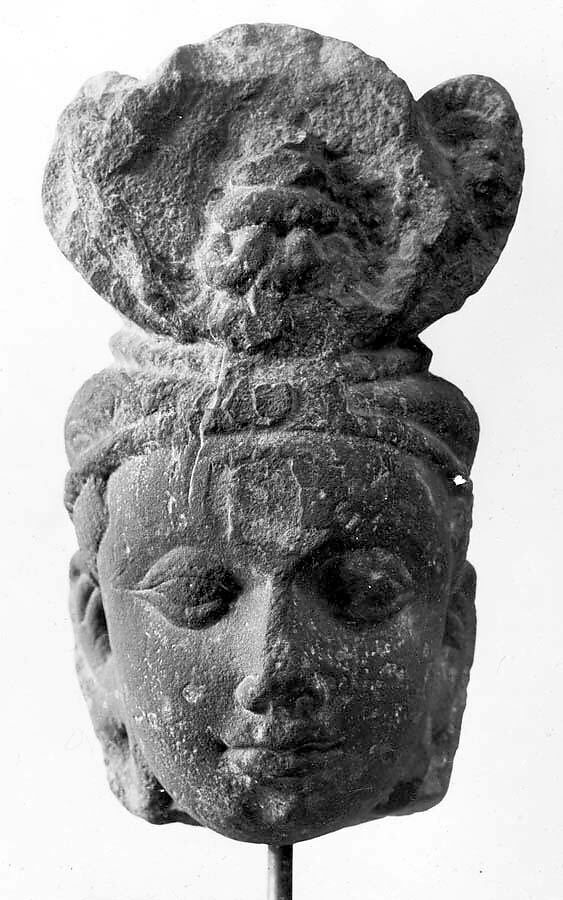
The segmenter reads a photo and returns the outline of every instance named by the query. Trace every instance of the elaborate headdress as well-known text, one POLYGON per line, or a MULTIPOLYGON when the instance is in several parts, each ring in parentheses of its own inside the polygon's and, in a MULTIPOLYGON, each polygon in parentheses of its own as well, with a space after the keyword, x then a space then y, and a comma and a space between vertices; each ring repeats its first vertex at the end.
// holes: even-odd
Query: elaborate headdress
POLYGON ((128 452, 137 452, 180 428, 200 438, 208 431, 275 427, 361 433, 428 455, 453 474, 468 475, 477 440, 477 422, 471 407, 456 388, 426 373, 430 355, 416 338, 423 328, 460 304, 483 283, 503 247, 517 210, 523 166, 519 120, 507 92, 489 77, 467 76, 441 84, 415 103, 404 81, 354 46, 293 27, 258 25, 231 28, 205 44, 181 47, 145 82, 111 73, 89 80, 62 116, 45 178, 44 195, 46 220, 59 247, 95 289, 136 327, 114 343, 117 366, 93 378, 77 396, 67 420, 68 450, 74 474, 69 487, 69 503, 82 476, 128 452))

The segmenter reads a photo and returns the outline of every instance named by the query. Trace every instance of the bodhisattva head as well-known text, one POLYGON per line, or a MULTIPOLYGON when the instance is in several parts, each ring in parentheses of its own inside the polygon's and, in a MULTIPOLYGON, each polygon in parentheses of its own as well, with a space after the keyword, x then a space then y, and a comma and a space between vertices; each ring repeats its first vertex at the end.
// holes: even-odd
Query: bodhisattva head
POLYGON ((295 842, 366 820, 428 808, 444 797, 457 744, 474 644, 474 571, 466 559, 473 496, 469 475, 479 434, 475 412, 456 387, 428 373, 430 355, 417 333, 479 289, 502 250, 517 210, 523 166, 519 120, 507 93, 492 79, 469 75, 444 83, 415 102, 403 81, 354 46, 286 26, 236 26, 205 44, 182 47, 144 83, 112 73, 88 82, 63 115, 44 181, 46 219, 59 246, 91 284, 130 321, 113 342, 115 364, 87 381, 72 404, 65 428, 70 465, 66 498, 80 544, 71 566, 71 602, 80 679, 104 751, 111 787, 128 809, 154 822, 180 821, 205 825, 236 839, 276 844, 295 842))

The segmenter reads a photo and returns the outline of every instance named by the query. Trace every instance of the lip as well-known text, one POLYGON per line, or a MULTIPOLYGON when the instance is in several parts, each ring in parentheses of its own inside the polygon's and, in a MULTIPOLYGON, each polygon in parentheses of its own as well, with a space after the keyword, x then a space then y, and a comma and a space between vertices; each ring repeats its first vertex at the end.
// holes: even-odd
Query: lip
POLYGON ((310 740, 292 744, 273 745, 269 743, 260 742, 249 744, 227 746, 224 752, 222 764, 233 772, 257 778, 276 778, 305 776, 330 764, 339 755, 342 741, 334 740, 310 740))

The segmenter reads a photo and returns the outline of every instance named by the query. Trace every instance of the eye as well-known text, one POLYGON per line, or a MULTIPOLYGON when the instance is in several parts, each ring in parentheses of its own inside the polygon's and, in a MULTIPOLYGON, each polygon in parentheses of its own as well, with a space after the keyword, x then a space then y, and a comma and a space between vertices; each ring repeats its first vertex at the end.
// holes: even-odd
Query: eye
POLYGON ((209 626, 217 622, 227 611, 239 592, 239 585, 231 574, 221 565, 209 566, 202 560, 194 559, 187 555, 173 551, 155 564, 139 584, 138 592, 147 592, 149 600, 176 626, 195 629, 209 626))
POLYGON ((329 599, 336 615, 351 624, 363 625, 375 625, 389 619, 408 603, 412 601, 414 595, 412 579, 404 564, 393 555, 381 550, 360 550, 347 553, 334 557, 323 566, 322 576, 324 584, 324 592, 329 599))

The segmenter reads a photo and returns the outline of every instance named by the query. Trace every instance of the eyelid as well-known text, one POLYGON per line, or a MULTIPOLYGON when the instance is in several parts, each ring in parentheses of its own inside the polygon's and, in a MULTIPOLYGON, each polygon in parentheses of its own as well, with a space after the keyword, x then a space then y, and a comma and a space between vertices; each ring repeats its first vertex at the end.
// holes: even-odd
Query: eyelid
POLYGON ((210 564, 208 553, 204 555, 189 548, 181 547, 163 555, 149 570, 136 588, 137 593, 147 592, 149 596, 145 599, 172 624, 181 628, 196 629, 207 627, 215 622, 225 614, 238 594, 238 585, 221 566, 210 564))
POLYGON ((409 569, 402 558, 390 551, 380 548, 374 548, 373 551, 358 551, 361 553, 373 553, 375 557, 375 566, 381 565, 381 574, 401 581, 406 589, 411 588, 414 584, 413 578, 409 569))
POLYGON ((323 554, 324 559, 318 561, 322 565, 337 561, 341 564, 352 564, 356 561, 369 557, 374 569, 380 567, 381 574, 395 577, 403 582, 406 590, 414 585, 414 579, 404 560, 396 554, 382 547, 361 547, 340 546, 336 548, 332 544, 332 548, 335 552, 331 555, 323 554))
POLYGON ((140 581, 138 586, 140 590, 150 589, 167 583, 184 574, 188 564, 193 563, 197 557, 193 550, 185 547, 177 547, 163 555, 153 564, 140 581))

